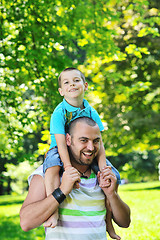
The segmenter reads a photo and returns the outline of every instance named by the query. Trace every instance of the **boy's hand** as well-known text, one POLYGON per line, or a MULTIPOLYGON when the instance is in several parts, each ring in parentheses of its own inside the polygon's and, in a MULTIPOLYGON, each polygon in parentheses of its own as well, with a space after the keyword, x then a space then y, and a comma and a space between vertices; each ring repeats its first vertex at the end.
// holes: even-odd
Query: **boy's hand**
MULTIPOLYGON (((73 186, 74 189, 79 189, 80 188, 79 183, 80 182, 76 181, 73 186)), ((72 165, 67 165, 64 167, 65 171, 70 168, 73 168, 72 165)))
POLYGON ((79 183, 81 181, 79 172, 78 171, 78 170, 73 167, 71 167, 67 168, 64 172, 62 177, 62 181, 60 187, 61 191, 66 195, 72 190, 75 183, 77 182, 79 183))
POLYGON ((112 195, 112 194, 116 192, 117 180, 116 176, 115 175, 112 171, 110 166, 106 166, 99 175, 98 177, 101 179, 101 178, 105 180, 105 181, 109 181, 110 184, 108 184, 108 187, 103 187, 102 185, 102 190, 103 190, 106 196, 112 195))
POLYGON ((97 176, 98 178, 99 185, 101 188, 105 188, 109 187, 111 183, 110 184, 110 179, 105 180, 103 177, 102 172, 98 172, 97 176))
POLYGON ((111 172, 109 171, 112 171, 111 166, 105 166, 102 170, 102 171, 98 173, 98 176, 99 186, 102 188, 108 187, 107 188, 111 185, 111 179, 107 176, 110 176, 107 174, 111 172))
POLYGON ((73 186, 74 189, 79 189, 80 187, 79 183, 80 182, 76 181, 73 186))

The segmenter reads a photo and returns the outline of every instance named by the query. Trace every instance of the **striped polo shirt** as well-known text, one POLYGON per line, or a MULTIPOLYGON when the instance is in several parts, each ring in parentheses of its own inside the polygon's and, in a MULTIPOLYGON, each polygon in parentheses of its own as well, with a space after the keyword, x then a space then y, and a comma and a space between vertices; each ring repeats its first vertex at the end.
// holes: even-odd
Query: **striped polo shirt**
POLYGON ((106 225, 105 220, 106 214, 105 201, 105 197, 101 189, 98 185, 97 178, 93 171, 88 179, 81 178, 80 187, 79 189, 73 189, 69 195, 68 194, 66 198, 63 203, 60 204, 59 209, 59 216, 58 225, 54 228, 46 228, 46 240, 53 240, 51 239, 58 240, 107 240, 106 233, 106 225))

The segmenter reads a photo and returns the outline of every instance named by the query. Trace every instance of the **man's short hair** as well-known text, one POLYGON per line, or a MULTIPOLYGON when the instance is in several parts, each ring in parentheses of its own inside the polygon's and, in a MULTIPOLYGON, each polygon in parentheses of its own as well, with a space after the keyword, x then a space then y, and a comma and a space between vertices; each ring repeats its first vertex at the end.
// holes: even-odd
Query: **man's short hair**
POLYGON ((60 74, 58 80, 59 87, 61 87, 61 77, 62 73, 69 71, 71 71, 75 70, 79 72, 84 83, 86 82, 84 74, 79 70, 78 69, 69 67, 69 68, 64 69, 60 74))
POLYGON ((70 135, 73 134, 74 130, 75 127, 78 122, 83 122, 87 124, 88 125, 93 127, 97 125, 97 123, 92 119, 88 117, 79 117, 70 122, 68 130, 68 132, 70 135))

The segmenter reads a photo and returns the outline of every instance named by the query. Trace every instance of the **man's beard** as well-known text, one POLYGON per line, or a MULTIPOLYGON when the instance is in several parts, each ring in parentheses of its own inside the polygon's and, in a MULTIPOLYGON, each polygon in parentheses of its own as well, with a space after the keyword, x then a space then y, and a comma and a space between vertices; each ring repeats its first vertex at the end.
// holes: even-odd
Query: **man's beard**
MULTIPOLYGON (((84 156, 86 159, 86 160, 83 160, 82 155, 83 157, 83 151, 80 151, 79 156, 78 156, 71 151, 70 148, 68 149, 71 160, 76 163, 82 166, 82 165, 85 166, 90 166, 88 165, 92 164, 93 160, 95 157, 95 152, 94 154, 93 152, 94 156, 92 159, 88 159, 88 162, 87 159, 87 158, 84 154, 84 156)), ((74 149, 74 144, 72 144, 71 145, 74 149)))

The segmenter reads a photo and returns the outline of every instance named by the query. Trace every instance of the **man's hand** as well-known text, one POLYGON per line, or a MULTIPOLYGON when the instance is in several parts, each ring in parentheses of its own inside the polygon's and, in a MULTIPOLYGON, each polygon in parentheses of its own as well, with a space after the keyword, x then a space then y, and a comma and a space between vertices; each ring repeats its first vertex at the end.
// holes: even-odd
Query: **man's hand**
POLYGON ((104 187, 100 185, 100 186, 104 192, 106 196, 110 196, 108 195, 112 194, 116 192, 117 183, 117 179, 110 166, 107 166, 103 168, 101 172, 98 172, 98 179, 101 184, 101 181, 106 182, 106 186, 104 187))
POLYGON ((78 171, 78 170, 73 167, 71 167, 67 168, 64 172, 62 177, 62 181, 60 187, 61 191, 66 195, 70 193, 73 188, 73 187, 75 183, 75 182, 79 182, 81 181, 79 172, 78 171))
POLYGON ((110 183, 110 185, 111 186, 102 188, 103 191, 107 198, 107 199, 109 202, 113 216, 114 222, 118 224, 118 226, 126 228, 127 227, 129 227, 130 223, 130 210, 127 204, 122 201, 117 192, 117 179, 114 173, 112 172, 111 167, 108 166, 104 168, 101 173, 99 171, 98 176, 98 178, 102 178, 106 180, 107 182, 109 179, 110 183))

